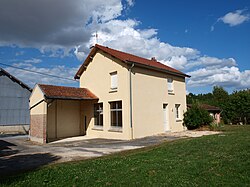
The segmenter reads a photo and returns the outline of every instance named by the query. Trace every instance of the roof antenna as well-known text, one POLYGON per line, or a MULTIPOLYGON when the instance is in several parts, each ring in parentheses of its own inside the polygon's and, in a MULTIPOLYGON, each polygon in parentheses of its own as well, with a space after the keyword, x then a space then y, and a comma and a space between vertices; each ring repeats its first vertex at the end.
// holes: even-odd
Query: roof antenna
POLYGON ((96 39, 96 44, 98 44, 98 37, 97 30, 95 35, 96 39))

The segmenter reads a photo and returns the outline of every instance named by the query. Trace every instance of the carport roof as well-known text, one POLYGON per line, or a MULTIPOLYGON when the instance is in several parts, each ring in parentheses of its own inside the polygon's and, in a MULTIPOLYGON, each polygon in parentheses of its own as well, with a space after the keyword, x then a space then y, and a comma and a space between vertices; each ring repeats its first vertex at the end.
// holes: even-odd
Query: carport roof
POLYGON ((48 85, 42 84, 38 84, 44 95, 47 99, 57 99, 76 100, 94 100, 99 99, 93 93, 86 88, 67 87, 63 86, 48 85))

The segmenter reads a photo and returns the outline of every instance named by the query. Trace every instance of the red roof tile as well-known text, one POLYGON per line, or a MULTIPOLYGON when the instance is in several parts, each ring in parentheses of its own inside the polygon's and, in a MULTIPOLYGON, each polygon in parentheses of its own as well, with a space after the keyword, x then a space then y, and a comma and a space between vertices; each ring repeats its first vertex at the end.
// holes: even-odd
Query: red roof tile
POLYGON ((65 99, 78 100, 99 99, 94 94, 87 89, 85 88, 67 87, 63 86, 47 85, 42 84, 38 84, 38 85, 44 94, 46 98, 51 99, 65 99))
MULTIPOLYGON (((220 111, 222 110, 218 107, 206 104, 200 104, 200 107, 208 111, 220 111)), ((187 104, 187 107, 190 108, 192 107, 192 104, 187 104)))
POLYGON ((94 48, 93 48, 83 64, 82 65, 78 71, 75 76, 75 79, 78 79, 81 75, 91 59, 92 56, 96 53, 98 49, 103 51, 116 58, 126 63, 137 63, 134 65, 141 65, 146 68, 157 70, 165 71, 169 73, 173 73, 177 75, 186 77, 190 77, 190 76, 183 73, 182 72, 170 67, 163 64, 153 59, 150 60, 148 59, 137 56, 127 53, 120 51, 107 47, 96 44, 94 48))

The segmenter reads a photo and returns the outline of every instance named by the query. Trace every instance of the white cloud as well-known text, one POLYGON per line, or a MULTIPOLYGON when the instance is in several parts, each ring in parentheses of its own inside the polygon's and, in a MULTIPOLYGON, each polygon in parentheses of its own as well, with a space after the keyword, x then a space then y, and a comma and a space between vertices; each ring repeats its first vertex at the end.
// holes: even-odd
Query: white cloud
MULTIPOLYGON (((78 59, 83 60, 89 52, 89 47, 96 43, 95 35, 97 30, 98 38, 98 43, 120 50, 124 51, 147 58, 156 57, 157 60, 165 64, 189 73, 192 77, 187 82, 188 87, 215 85, 220 85, 229 87, 244 88, 250 87, 250 70, 240 71, 234 58, 219 58, 202 55, 200 51, 194 48, 174 46, 159 39, 157 29, 153 28, 145 29, 138 29, 141 23, 140 21, 131 19, 118 19, 125 9, 134 5, 134 1, 130 0, 125 1, 115 0, 104 1, 98 0, 76 0, 72 1, 64 0, 39 0, 34 2, 33 0, 14 1, 2 0, 0 3, 0 24, 6 27, 0 27, 0 45, 10 45, 14 44, 19 46, 39 48, 43 53, 52 52, 51 56, 60 56, 66 54, 75 54, 78 59), (19 7, 20 11, 18 13, 14 11, 15 7, 19 7), (27 4, 29 4, 30 9, 27 9, 27 4), (7 14, 12 11, 14 14, 7 14)), ((64 66, 56 66, 43 68, 39 68, 36 63, 44 63, 35 58, 26 60, 21 63, 13 64, 20 67, 25 67, 35 71, 72 78, 79 67, 72 68, 64 66)), ((55 84, 72 84, 71 82, 56 78, 43 76, 22 71, 11 68, 6 68, 12 73, 25 82, 30 85, 34 84, 36 81, 44 83, 55 84)), ((249 19, 249 15, 245 14, 243 10, 230 13, 218 19, 231 26, 243 23, 249 19)))
POLYGON ((211 69, 204 68, 193 71, 188 73, 193 77, 188 82, 188 86, 193 87, 204 86, 208 86, 208 85, 212 86, 217 85, 228 87, 240 88, 249 88, 250 84, 250 71, 246 70, 242 72, 240 72, 239 68, 238 68, 234 66, 232 67, 224 67, 219 69, 217 68, 209 68, 211 69))
POLYGON ((218 21, 222 21, 223 23, 228 24, 232 27, 243 23, 249 20, 249 14, 244 14, 245 10, 244 9, 242 10, 237 10, 234 12, 230 12, 225 15, 222 17, 218 19, 218 21))
MULTIPOLYGON (((147 58, 156 57, 156 59, 164 64, 168 65, 177 69, 186 72, 192 76, 191 78, 186 81, 189 88, 198 86, 219 85, 227 87, 242 88, 250 87, 249 81, 243 81, 242 78, 250 76, 248 71, 240 71, 234 58, 219 58, 203 55, 196 49, 185 47, 181 47, 173 46, 168 43, 160 41, 157 37, 157 30, 152 28, 148 29, 137 29, 140 22, 136 20, 126 19, 128 20, 121 20, 115 19, 104 23, 99 24, 98 37, 98 43, 107 46, 141 56, 147 58)), ((95 44, 96 40, 94 36, 94 29, 92 29, 93 34, 89 42, 89 46, 95 44)))
POLYGON ((73 78, 75 74, 78 69, 78 67, 74 68, 70 68, 65 66, 55 66, 43 68, 36 67, 34 64, 26 63, 16 63, 12 64, 12 65, 19 68, 28 69, 29 71, 23 71, 23 70, 10 67, 5 68, 5 70, 19 79, 30 86, 32 89, 36 83, 50 84, 61 85, 71 85, 78 86, 77 82, 73 80, 73 78), (45 76, 40 74, 29 72, 30 71, 38 72, 57 76, 59 76, 67 79, 61 79, 56 77, 49 76, 45 76), (70 79, 73 81, 67 80, 68 79, 70 79))
POLYGON ((30 63, 37 64, 42 62, 42 60, 37 58, 33 58, 29 59, 23 61, 26 63, 30 63))
POLYGON ((215 27, 215 25, 219 22, 224 22, 222 23, 227 24, 232 27, 235 26, 239 25, 249 20, 250 19, 250 15, 247 13, 246 12, 247 9, 243 9, 241 10, 237 10, 233 12, 230 12, 225 15, 222 17, 218 18, 216 22, 211 26, 211 31, 214 31, 215 27))
POLYGON ((129 7, 130 5, 131 7, 134 6, 135 2, 134 0, 126 0, 126 1, 129 7))
POLYGON ((76 0, 72 1, 66 0, 21 0, 23 1, 15 0, 10 1, 8 0, 1 0, 0 3, 0 26, 0 46, 10 46, 14 44, 20 47, 33 47, 41 50, 42 52, 47 51, 54 51, 62 48, 66 55, 76 46, 81 45, 89 40, 91 32, 87 29, 86 24, 104 22, 116 18, 121 15, 123 8, 120 0, 111 0, 107 1, 97 0, 76 0))

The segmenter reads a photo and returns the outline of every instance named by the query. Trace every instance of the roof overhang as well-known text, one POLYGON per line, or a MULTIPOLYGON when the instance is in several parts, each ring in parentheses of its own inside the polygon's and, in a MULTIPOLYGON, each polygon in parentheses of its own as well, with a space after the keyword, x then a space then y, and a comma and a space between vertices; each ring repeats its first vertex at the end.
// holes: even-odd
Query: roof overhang
POLYGON ((105 53, 110 55, 112 57, 119 60, 124 63, 129 64, 127 65, 133 64, 139 67, 140 67, 153 70, 156 71, 158 71, 181 77, 186 77, 190 78, 192 76, 183 73, 179 73, 171 71, 164 69, 159 68, 152 66, 147 65, 136 62, 124 60, 122 60, 116 57, 111 54, 107 53, 108 52, 101 50, 103 49, 98 48, 97 44, 96 46, 92 47, 92 48, 89 54, 81 66, 78 70, 74 77, 74 79, 80 79, 80 77, 82 74, 87 68, 87 67, 92 60, 94 56, 97 52, 99 50, 100 50, 105 53))
POLYGON ((155 67, 142 64, 135 62, 129 61, 125 62, 130 65, 134 64, 135 66, 143 68, 150 69, 152 70, 161 72, 166 73, 173 75, 182 77, 186 77, 190 78, 191 77, 190 75, 178 73, 174 72, 159 68, 155 67))

